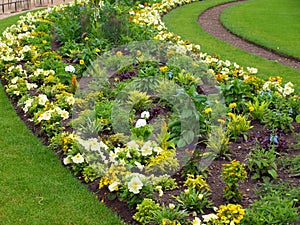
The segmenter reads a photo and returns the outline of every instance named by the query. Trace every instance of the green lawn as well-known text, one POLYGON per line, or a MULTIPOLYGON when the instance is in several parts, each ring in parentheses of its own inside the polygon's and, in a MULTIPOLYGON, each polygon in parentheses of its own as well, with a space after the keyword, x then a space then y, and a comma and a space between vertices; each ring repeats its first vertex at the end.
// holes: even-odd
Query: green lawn
POLYGON ((285 82, 292 81, 296 86, 296 91, 300 94, 300 71, 295 70, 280 64, 277 62, 267 60, 238 49, 224 42, 213 37, 204 31, 202 29, 197 22, 199 14, 210 7, 227 2, 231 2, 231 0, 203 0, 203 1, 183 6, 172 11, 164 17, 164 21, 169 30, 174 33, 180 35, 184 39, 191 41, 193 43, 200 44, 203 52, 206 52, 210 54, 217 54, 223 59, 227 59, 233 62, 236 62, 244 67, 249 66, 258 68, 259 72, 258 76, 265 79, 269 76, 277 76, 279 75, 283 77, 285 82))
POLYGON ((300 0, 251 0, 228 8, 222 13, 221 20, 225 27, 237 34, 251 41, 266 47, 300 59, 300 0))
MULTIPOLYGON (((82 184, 63 166, 54 153, 42 144, 27 128, 17 115, 5 94, 2 85, 0 85, 0 156, 0 224, 11 225, 42 225, 65 224, 117 225, 122 224, 119 218, 106 207, 98 201, 94 195, 88 191, 87 186, 82 184)), ((0 31, 5 27, 15 23, 18 17, 15 16, 8 19, 0 20, 0 31)))

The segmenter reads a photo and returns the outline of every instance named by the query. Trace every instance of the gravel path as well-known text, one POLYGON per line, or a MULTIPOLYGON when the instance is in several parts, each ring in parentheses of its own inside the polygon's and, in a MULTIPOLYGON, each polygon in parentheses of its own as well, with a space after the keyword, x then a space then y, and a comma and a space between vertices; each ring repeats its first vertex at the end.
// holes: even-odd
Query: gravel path
POLYGON ((242 38, 234 34, 229 31, 221 24, 220 20, 220 16, 223 10, 233 5, 243 2, 243 0, 241 1, 227 3, 210 8, 203 12, 198 18, 198 22, 201 27, 207 32, 213 36, 226 42, 236 47, 248 52, 273 61, 277 61, 280 63, 288 66, 295 69, 300 70, 300 60, 285 56, 273 50, 269 50, 263 47, 257 45, 245 40, 242 38))

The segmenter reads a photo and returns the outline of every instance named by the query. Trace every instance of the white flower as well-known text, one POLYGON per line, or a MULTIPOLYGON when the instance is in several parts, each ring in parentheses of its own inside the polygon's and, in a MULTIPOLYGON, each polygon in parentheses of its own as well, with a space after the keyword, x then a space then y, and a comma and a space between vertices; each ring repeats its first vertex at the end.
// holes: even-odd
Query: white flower
POLYGON ((156 186, 155 189, 156 190, 159 192, 159 197, 162 197, 163 195, 163 193, 162 186, 156 186))
POLYGON ((29 99, 24 102, 25 104, 25 105, 23 109, 23 110, 26 114, 26 111, 27 113, 29 106, 30 108, 33 101, 33 99, 29 99))
POLYGON ((135 149, 139 149, 139 145, 137 144, 135 140, 133 140, 131 141, 126 144, 128 148, 135 149))
POLYGON ((142 146, 141 151, 142 156, 147 156, 152 154, 152 151, 151 142, 149 141, 147 142, 142 146))
POLYGON ((192 225, 201 225, 201 220, 197 217, 196 216, 192 223, 192 225))
POLYGON ((135 194, 138 194, 142 188, 143 187, 143 183, 141 181, 138 176, 136 176, 132 178, 128 184, 129 191, 135 194))
POLYGON ((102 141, 101 140, 99 144, 100 148, 104 148, 105 151, 109 149, 109 147, 102 141))
POLYGON ((145 119, 149 119, 150 115, 151 114, 147 111, 143 111, 141 114, 141 118, 145 119))
POLYGON ((251 74, 256 74, 258 72, 257 68, 249 67, 247 67, 247 71, 251 74))
POLYGON ((69 112, 65 110, 61 110, 59 113, 59 114, 63 119, 64 120, 69 118, 69 112))
POLYGON ((199 194, 198 197, 199 200, 201 201, 203 199, 204 195, 203 194, 199 194))
POLYGON ((230 225, 235 225, 234 221, 232 221, 231 220, 230 225))
POLYGON ((153 148, 153 151, 157 153, 159 155, 162 151, 163 153, 163 149, 161 147, 157 146, 153 148))
POLYGON ((75 98, 72 96, 70 96, 66 98, 66 102, 70 105, 73 105, 75 102, 75 98))
POLYGON ((43 106, 45 105, 48 100, 47 96, 44 94, 39 94, 38 99, 38 103, 43 106))
POLYGON ((118 185, 121 183, 119 182, 114 181, 113 183, 108 186, 108 188, 110 192, 117 191, 118 191, 118 185))
POLYGON ((84 160, 83 156, 79 153, 78 153, 70 159, 72 159, 72 160, 75 164, 79 164, 84 162, 84 160))
POLYGON ((142 127, 146 125, 147 123, 145 119, 138 119, 135 125, 136 128, 142 127))
POLYGON ((65 165, 67 165, 72 163, 72 161, 71 156, 67 156, 67 157, 63 159, 64 166, 65 165))
POLYGON ((19 78, 20 77, 15 76, 17 77, 13 77, 15 78, 11 79, 11 83, 14 84, 16 84, 19 78))
POLYGON ((91 138, 90 140, 89 138, 89 142, 90 150, 93 151, 99 151, 100 149, 100 142, 99 144, 96 138, 91 138))
POLYGON ((138 168, 141 172, 142 171, 144 167, 145 166, 140 163, 136 161, 134 163, 138 168))
POLYGON ((15 91, 12 93, 18 96, 20 95, 20 91, 15 91))
POLYGON ((283 91, 283 95, 284 97, 289 95, 293 93, 294 91, 293 87, 294 85, 290 82, 289 82, 285 84, 283 91))
POLYGON ((46 121, 51 119, 51 111, 47 111, 43 113, 38 119, 39 123, 40 122, 43 120, 45 120, 46 121))
POLYGON ((232 64, 231 63, 229 60, 225 60, 224 64, 226 64, 224 65, 228 67, 232 64))
POLYGON ((75 73, 75 70, 74 66, 70 65, 69 65, 65 67, 65 72, 68 72, 75 73))
POLYGON ((204 222, 208 222, 215 219, 218 219, 218 216, 216 214, 212 213, 206 215, 202 215, 203 220, 204 222))
POLYGON ((169 203, 169 207, 172 211, 175 207, 176 206, 172 203, 169 203))

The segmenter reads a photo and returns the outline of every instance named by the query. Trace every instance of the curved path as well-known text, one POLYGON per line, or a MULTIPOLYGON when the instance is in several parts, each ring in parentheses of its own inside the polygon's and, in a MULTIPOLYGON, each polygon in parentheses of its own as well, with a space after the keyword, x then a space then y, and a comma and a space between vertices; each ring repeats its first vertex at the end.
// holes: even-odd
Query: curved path
POLYGON ((198 16, 198 21, 199 25, 208 33, 215 37, 224 41, 238 48, 248 52, 270 60, 277 61, 280 63, 288 66, 295 69, 300 70, 300 60, 286 56, 277 52, 273 50, 269 50, 263 47, 259 46, 244 39, 234 34, 229 31, 221 24, 220 19, 221 14, 223 10, 233 5, 238 4, 244 1, 245 0, 233 2, 218 5, 208 9, 198 16))

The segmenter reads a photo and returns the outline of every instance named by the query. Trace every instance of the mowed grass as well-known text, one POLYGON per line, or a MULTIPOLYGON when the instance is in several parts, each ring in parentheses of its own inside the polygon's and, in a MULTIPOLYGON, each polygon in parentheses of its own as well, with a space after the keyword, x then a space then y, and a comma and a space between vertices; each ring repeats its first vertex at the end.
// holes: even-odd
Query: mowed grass
POLYGON ((250 41, 293 57, 300 59, 300 0, 251 0, 228 8, 222 13, 221 20, 224 26, 234 33, 250 41))
MULTIPOLYGON (((87 186, 79 182, 61 163, 55 154, 41 143, 27 128, 15 112, 10 102, 6 96, 2 85, 0 85, 0 129, 1 133, 0 138, 0 224, 11 225, 37 225, 70 224, 113 225, 119 225, 123 224, 117 215, 113 214, 111 210, 99 202, 93 194, 89 192, 87 186)), ((0 20, 0 30, 3 30, 7 26, 11 25, 17 21, 18 15, 7 19, 0 20)))
POLYGON ((236 62, 245 68, 246 67, 254 67, 258 68, 258 76, 264 79, 268 79, 269 76, 282 76, 285 82, 292 81, 295 85, 295 89, 297 93, 300 93, 300 71, 288 67, 278 63, 278 62, 267 60, 255 55, 248 53, 210 35, 200 27, 197 21, 199 15, 205 10, 216 5, 228 2, 232 2, 232 0, 204 0, 199 2, 193 3, 176 9, 167 14, 163 19, 163 20, 170 31, 180 36, 184 39, 196 44, 200 44, 202 51, 213 55, 217 55, 223 60, 227 59, 232 62, 236 62))

